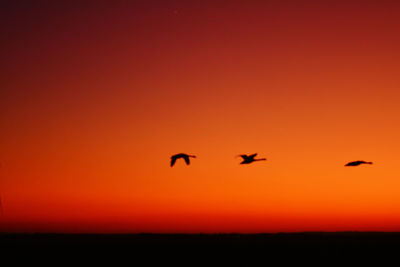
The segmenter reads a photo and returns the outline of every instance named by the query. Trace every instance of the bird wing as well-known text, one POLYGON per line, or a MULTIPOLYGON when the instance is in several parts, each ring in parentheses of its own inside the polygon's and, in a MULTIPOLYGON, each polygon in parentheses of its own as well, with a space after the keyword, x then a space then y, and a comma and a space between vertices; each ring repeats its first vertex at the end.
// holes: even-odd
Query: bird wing
POLYGON ((249 157, 253 158, 258 155, 256 154, 258 153, 253 153, 255 154, 251 154, 249 157))
POLYGON ((243 160, 245 160, 249 157, 247 155, 243 154, 238 156, 242 157, 243 160))
POLYGON ((175 163, 177 158, 175 157, 171 157, 171 161, 170 166, 172 167, 175 163))
POLYGON ((358 161, 353 161, 348 163, 344 166, 356 166, 360 165, 360 162, 358 161))
POLYGON ((184 159, 187 165, 191 164, 190 163, 189 157, 187 156, 185 157, 184 158, 184 159))

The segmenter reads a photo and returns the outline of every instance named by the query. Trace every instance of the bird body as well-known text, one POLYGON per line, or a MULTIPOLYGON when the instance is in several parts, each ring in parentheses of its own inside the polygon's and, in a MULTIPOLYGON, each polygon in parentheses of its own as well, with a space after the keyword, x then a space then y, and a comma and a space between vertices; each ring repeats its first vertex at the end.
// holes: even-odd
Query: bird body
POLYGON ((368 162, 360 160, 358 161, 353 161, 346 164, 345 166, 358 166, 362 164, 373 164, 373 162, 368 162))
POLYGON ((261 161, 266 160, 266 158, 256 159, 255 158, 257 155, 257 153, 253 154, 249 155, 249 156, 245 154, 239 155, 244 160, 239 164, 249 164, 256 161, 261 161))
POLYGON ((183 158, 188 166, 190 163, 190 157, 195 158, 197 157, 194 155, 190 155, 183 153, 179 153, 177 154, 176 154, 172 156, 171 155, 171 160, 170 165, 171 167, 174 166, 175 163, 177 159, 183 158))

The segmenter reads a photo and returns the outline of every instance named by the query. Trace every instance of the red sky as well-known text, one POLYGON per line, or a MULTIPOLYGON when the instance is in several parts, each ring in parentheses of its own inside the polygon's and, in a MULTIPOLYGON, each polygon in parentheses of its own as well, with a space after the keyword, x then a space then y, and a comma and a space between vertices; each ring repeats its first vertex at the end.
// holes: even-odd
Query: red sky
POLYGON ((254 232, 303 231, 400 231, 400 225, 400 122, 400 18, 400 4, 395 1, 217 1, 154 1, 62 2, 5 1, 0 8, 2 51, 0 103, 0 191, 3 209, 0 221, 0 231, 11 232, 37 231, 50 232, 254 232), (189 167, 180 162, 170 169, 169 156, 181 152, 198 155, 189 167), (269 160, 245 166, 239 164, 238 153, 257 153, 269 160), (353 160, 373 161, 375 165, 345 168, 344 164, 353 160))

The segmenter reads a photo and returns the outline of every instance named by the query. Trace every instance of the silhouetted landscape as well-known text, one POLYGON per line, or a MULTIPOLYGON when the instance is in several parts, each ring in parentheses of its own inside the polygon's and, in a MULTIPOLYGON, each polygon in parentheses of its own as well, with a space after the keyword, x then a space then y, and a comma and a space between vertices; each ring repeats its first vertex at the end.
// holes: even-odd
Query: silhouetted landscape
POLYGON ((1 235, 0 242, 4 252, 8 259, 15 263, 28 261, 33 262, 50 263, 54 261, 66 263, 84 262, 91 263, 118 263, 125 264, 143 261, 149 263, 174 263, 186 264, 190 258, 191 265, 198 263, 229 263, 234 265, 242 263, 279 261, 284 262, 313 261, 324 258, 332 261, 351 258, 355 260, 364 259, 378 259, 397 255, 400 242, 400 233, 366 232, 343 232, 331 233, 310 232, 306 233, 250 234, 5 234, 1 235))
POLYGON ((398 261, 400 238, 400 232, 400 127, 399 123, 400 111, 400 0, 311 0, 190 1, 186 0, 112 1, 57 1, 0 0, 2 54, 0 110, 0 266, 145 266, 228 266, 307 267, 312 263, 320 267, 335 263, 335 267, 347 266, 352 259, 352 266, 391 266, 398 261), (349 231, 345 232, 296 232, 292 231, 349 231), (383 262, 392 258, 390 265, 383 262))

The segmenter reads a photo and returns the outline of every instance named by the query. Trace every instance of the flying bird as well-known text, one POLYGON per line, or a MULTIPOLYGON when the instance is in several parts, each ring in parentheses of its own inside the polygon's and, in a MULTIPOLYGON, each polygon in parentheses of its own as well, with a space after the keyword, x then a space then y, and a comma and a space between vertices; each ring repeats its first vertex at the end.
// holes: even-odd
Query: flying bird
POLYGON ((180 154, 176 154, 172 156, 171 155, 171 160, 170 165, 171 167, 174 166, 175 163, 177 159, 183 158, 188 166, 190 163, 190 157, 195 158, 197 157, 194 155, 190 155, 182 153, 178 153, 180 154))
POLYGON ((257 153, 250 155, 249 156, 245 154, 239 155, 244 160, 239 164, 249 164, 255 161, 261 161, 266 160, 266 158, 256 159, 255 158, 257 155, 257 153))
POLYGON ((362 164, 373 164, 373 162, 368 162, 360 160, 358 161, 353 161, 346 164, 345 166, 358 166, 362 164))

